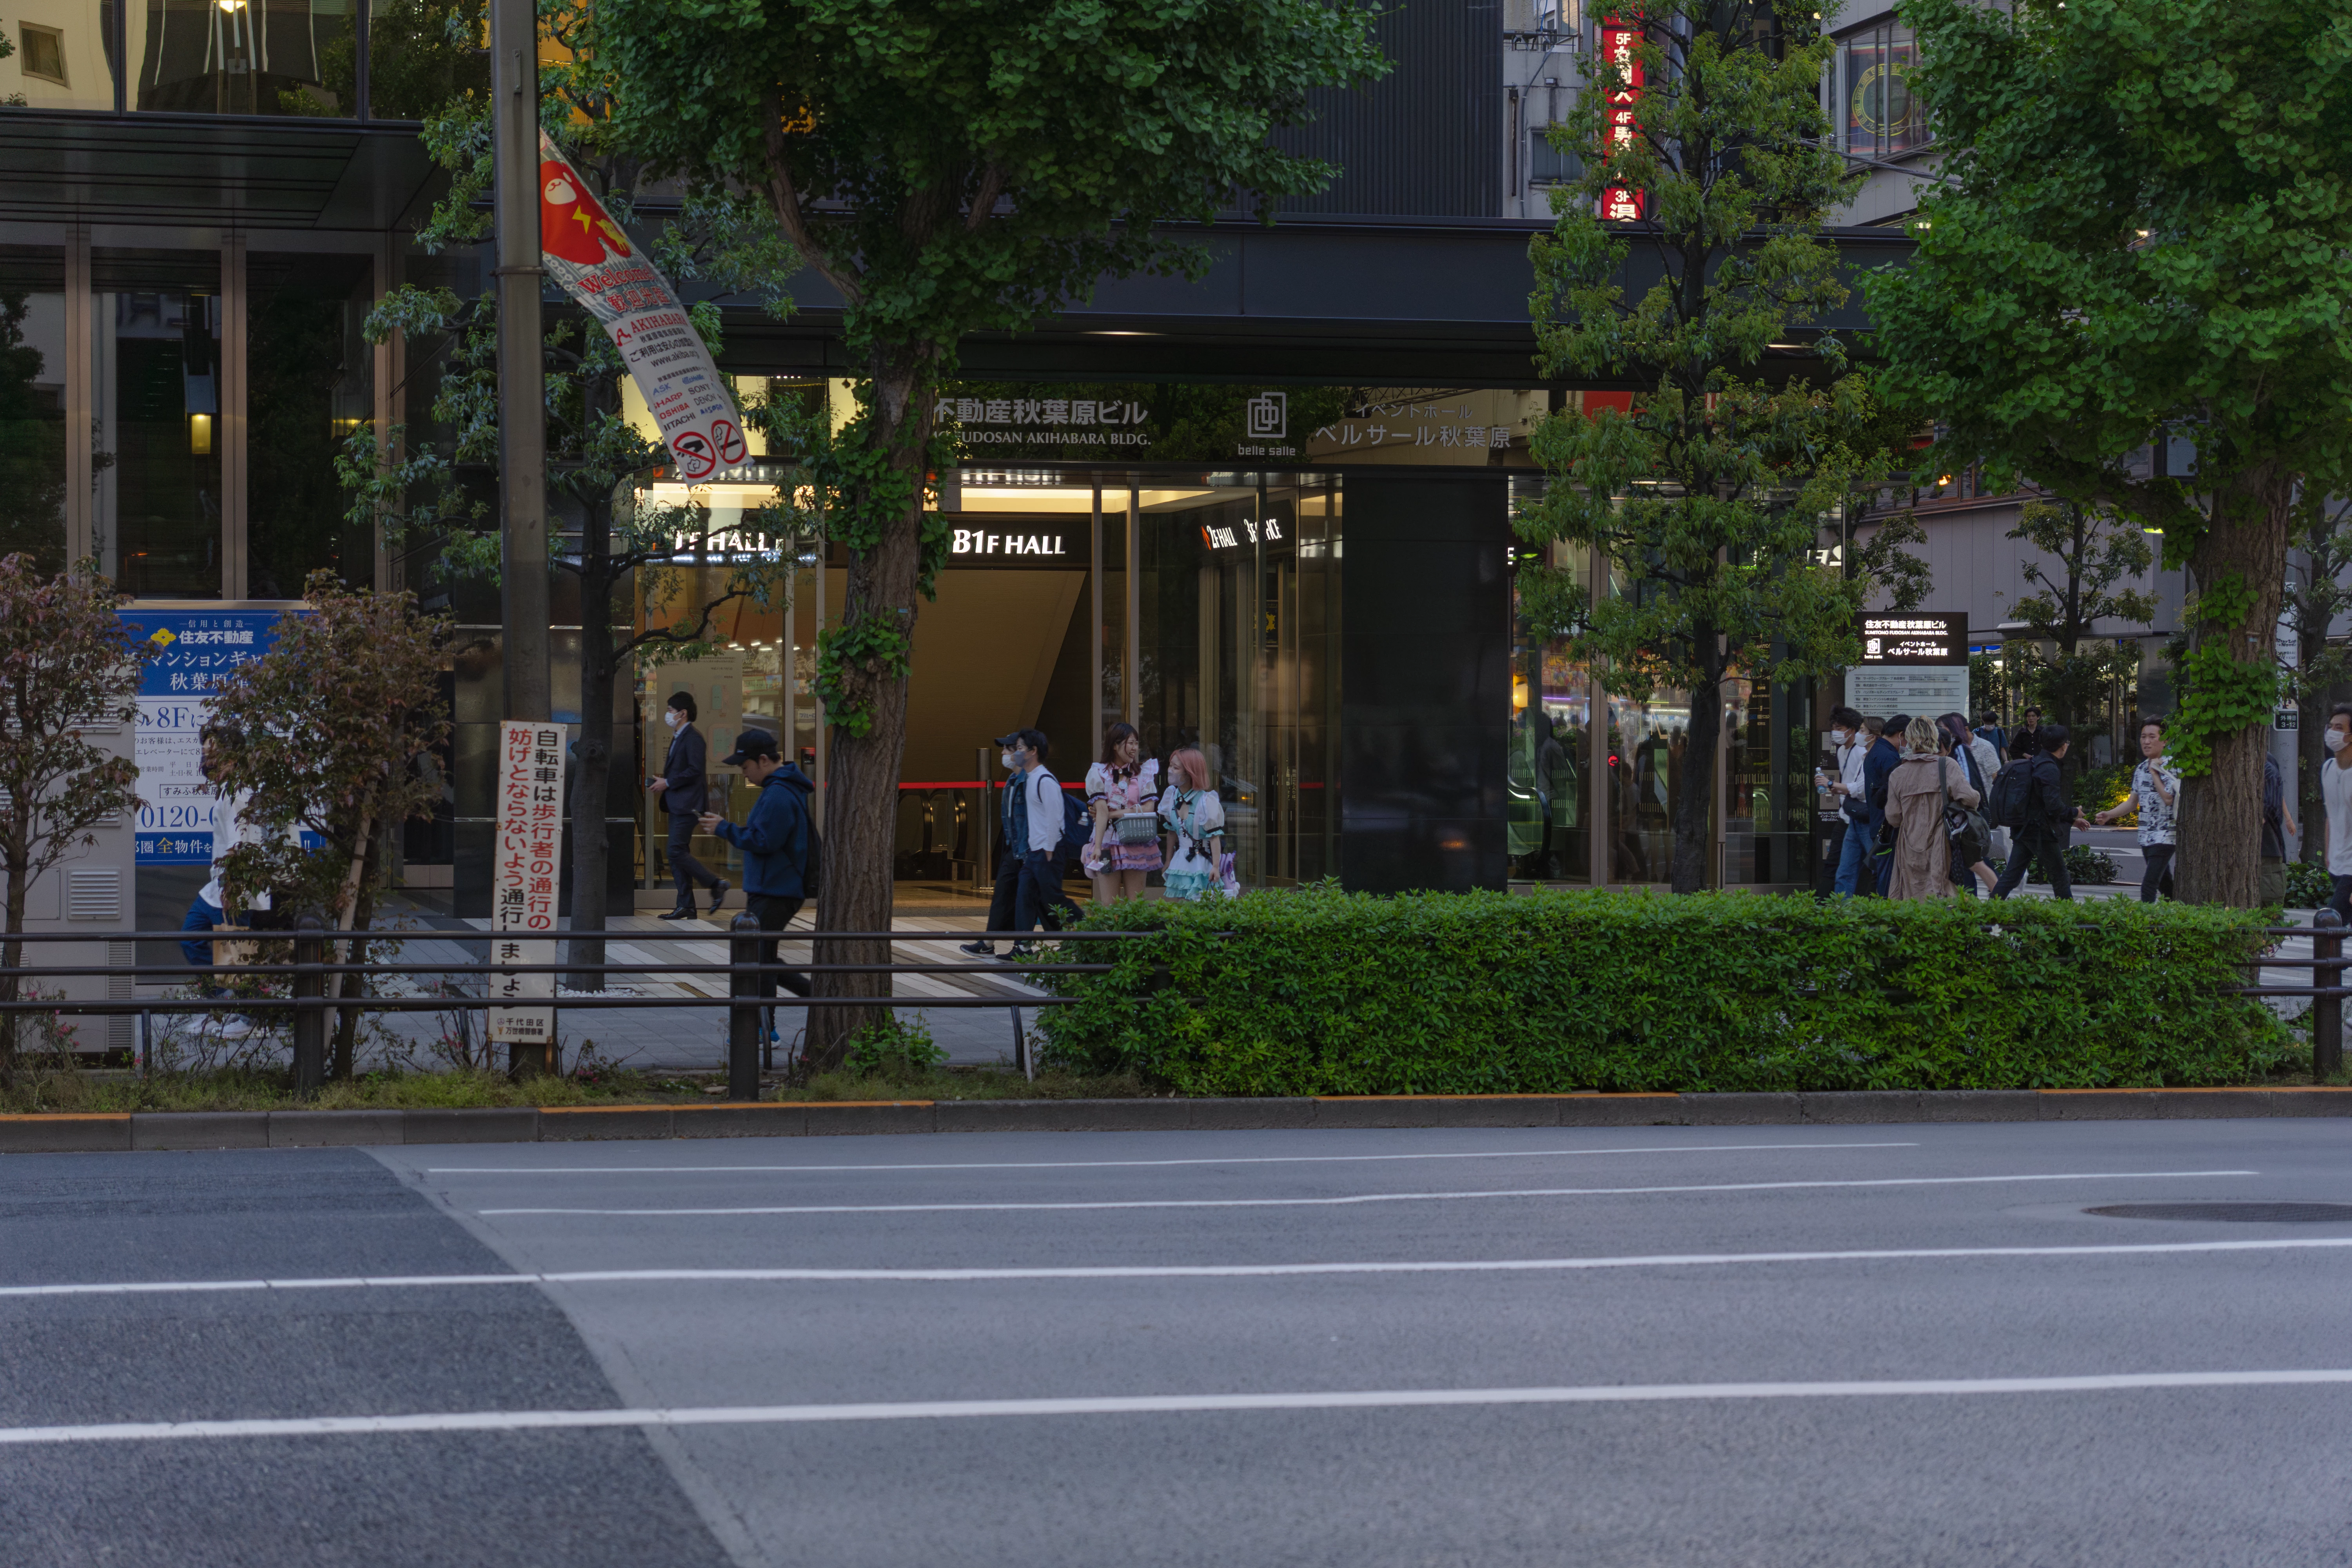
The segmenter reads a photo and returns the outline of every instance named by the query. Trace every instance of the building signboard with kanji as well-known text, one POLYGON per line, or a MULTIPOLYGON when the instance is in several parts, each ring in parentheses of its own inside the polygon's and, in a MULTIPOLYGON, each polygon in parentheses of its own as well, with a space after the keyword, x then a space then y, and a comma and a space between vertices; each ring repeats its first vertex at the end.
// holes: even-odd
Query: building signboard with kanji
MULTIPOLYGON (((551 965, 556 962, 557 906, 564 816, 565 728, 560 724, 509 721, 500 724, 497 764, 498 808, 492 882, 491 963, 551 965)), ((546 1043, 554 1039, 554 973, 499 973, 494 968, 488 988, 491 1039, 515 1043, 546 1043)))
POLYGON ((1969 641, 1966 613, 1910 611, 1866 614, 1861 618, 1862 662, 1845 673, 1845 701, 1864 716, 1885 718, 1899 713, 1933 719, 1948 712, 1969 713, 1969 641))

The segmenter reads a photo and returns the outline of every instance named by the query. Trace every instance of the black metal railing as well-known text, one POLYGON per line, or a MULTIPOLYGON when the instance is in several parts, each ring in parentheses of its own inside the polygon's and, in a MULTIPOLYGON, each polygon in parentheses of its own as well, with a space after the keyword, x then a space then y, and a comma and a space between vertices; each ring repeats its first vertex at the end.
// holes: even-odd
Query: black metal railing
POLYGON ((314 1089, 325 1082, 327 1020, 334 1012, 451 1012, 531 1006, 584 1010, 725 1008, 728 1016, 730 1094, 755 1100, 761 1068, 773 1068, 772 1009, 810 1007, 1010 1008, 1013 1016, 1014 1065, 1034 1079, 1036 1063, 1019 1011, 1075 1000, 1038 991, 1002 995, 938 996, 762 994, 762 977, 818 974, 1015 976, 1044 972, 1060 974, 1108 973, 1114 964, 1076 961, 1073 952, 939 963, 828 963, 817 954, 836 944, 997 942, 1090 944, 1149 939, 1151 931, 817 931, 809 928, 763 929, 748 912, 736 915, 724 934, 730 952, 725 963, 511 962, 494 956, 498 943, 626 944, 714 941, 707 929, 533 932, 394 929, 351 931, 327 929, 317 916, 303 916, 291 930, 258 931, 239 928, 131 932, 42 931, 0 938, 26 944, 154 942, 288 944, 291 956, 284 962, 94 965, 41 964, 29 950, 9 973, 23 980, 102 977, 112 981, 216 984, 237 979, 287 982, 287 994, 26 998, 0 1002, 0 1014, 127 1016, 281 1013, 289 1016, 295 1087, 314 1089), (621 975, 726 978, 722 994, 556 996, 561 976, 594 976, 599 984, 621 975), (339 961, 329 944, 353 942, 402 944, 416 942, 478 942, 493 947, 493 956, 479 961, 420 963, 339 961), (330 978, 354 974, 374 981, 418 976, 481 978, 483 991, 425 995, 331 995, 330 978), (812 961, 761 960, 762 944, 788 941, 815 943, 812 961), (496 994, 496 981, 549 976, 543 994, 496 994))

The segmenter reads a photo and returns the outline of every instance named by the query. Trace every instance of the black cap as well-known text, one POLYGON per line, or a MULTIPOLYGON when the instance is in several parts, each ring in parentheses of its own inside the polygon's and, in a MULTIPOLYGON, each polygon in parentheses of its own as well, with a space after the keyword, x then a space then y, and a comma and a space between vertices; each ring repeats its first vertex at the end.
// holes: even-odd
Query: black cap
POLYGON ((781 754, 775 739, 764 731, 746 730, 740 733, 734 752, 719 761, 721 766, 739 767, 752 757, 781 761, 781 754))
POLYGON ((1003 746, 1013 746, 1024 743, 1025 731, 1017 730, 1007 734, 993 738, 992 742, 1003 746))

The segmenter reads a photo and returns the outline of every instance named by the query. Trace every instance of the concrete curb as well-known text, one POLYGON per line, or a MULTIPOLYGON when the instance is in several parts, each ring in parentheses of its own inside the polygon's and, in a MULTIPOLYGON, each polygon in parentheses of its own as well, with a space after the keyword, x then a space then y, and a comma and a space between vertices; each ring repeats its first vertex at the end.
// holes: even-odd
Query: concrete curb
POLYGON ((2352 1116, 2352 1088, 2090 1089, 1796 1093, 1496 1095, 1259 1099, 816 1102, 449 1110, 63 1114, 0 1116, 0 1152, 147 1151, 983 1131, 1233 1130, 1343 1128, 1842 1125, 1965 1121, 2035 1121, 2352 1116))

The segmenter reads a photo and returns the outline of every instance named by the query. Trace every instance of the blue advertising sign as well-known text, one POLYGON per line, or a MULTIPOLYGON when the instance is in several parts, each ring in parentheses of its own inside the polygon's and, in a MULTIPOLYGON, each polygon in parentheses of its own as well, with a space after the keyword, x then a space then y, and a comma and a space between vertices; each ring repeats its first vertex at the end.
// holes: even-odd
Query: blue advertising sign
POLYGON ((134 856, 138 865, 203 865, 211 860, 215 796, 201 772, 201 731, 210 710, 209 690, 236 668, 269 650, 282 610, 163 609, 128 607, 119 613, 154 650, 139 694, 135 755, 141 800, 134 856))

